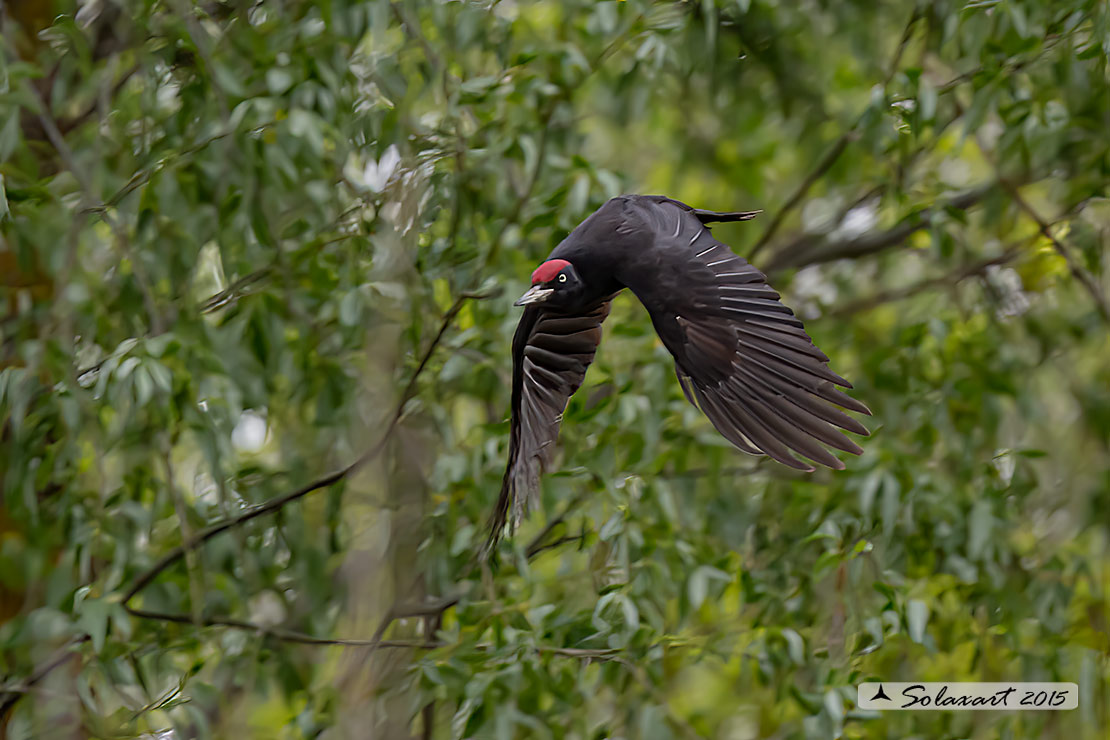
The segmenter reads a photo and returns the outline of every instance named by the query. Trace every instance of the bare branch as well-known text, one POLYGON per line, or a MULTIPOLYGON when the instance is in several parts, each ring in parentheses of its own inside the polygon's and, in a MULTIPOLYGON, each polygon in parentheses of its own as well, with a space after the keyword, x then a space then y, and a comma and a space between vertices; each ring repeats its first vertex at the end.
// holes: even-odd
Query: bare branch
MULTIPOLYGON (((84 124, 96 114, 99 108, 98 102, 94 102, 81 113, 69 119, 57 121, 60 133, 67 134, 84 124)), ((140 65, 134 65, 127 70, 113 84, 107 95, 109 99, 114 98, 135 73, 140 69, 140 65)))
MULTIPOLYGON (((770 241, 777 232, 789 211, 795 209, 812 186, 830 169, 850 143, 858 136, 858 128, 864 118, 862 114, 831 146, 771 219, 766 229, 748 255, 749 259, 759 253, 770 241)), ((900 60, 911 37, 914 24, 920 19, 920 11, 916 10, 908 22, 882 85, 884 92, 897 71, 900 60)), ((1055 46, 1059 39, 1048 34, 1045 45, 1033 56, 1005 64, 1004 69, 1008 74, 1012 74, 1041 59, 1055 46)), ((984 70, 984 65, 960 75, 936 87, 937 95, 944 95, 953 91, 961 84, 969 81, 984 70)), ((888 236, 896 241, 882 246, 891 246, 903 240, 908 233, 899 237, 898 232, 892 230, 888 236)), ((781 269, 799 265, 784 265, 781 269)), ((848 253, 847 257, 860 256, 848 253)), ((818 258, 816 262, 827 261, 818 258)))
POLYGON ((391 608, 390 613, 393 619, 441 615, 448 609, 458 604, 460 600, 460 596, 453 596, 434 600, 429 602, 421 603, 397 604, 391 608))
MULTIPOLYGON (((1031 64, 1038 61, 1056 46, 1066 36, 1060 35, 1053 35, 1049 30, 1043 39, 1045 42, 1035 55, 1019 60, 1009 60, 1003 64, 998 72, 1000 77, 1008 77, 1020 71, 1031 64)), ((958 75, 937 87, 936 91, 938 95, 946 94, 962 84, 970 81, 988 69, 986 65, 980 65, 969 71, 958 75)))

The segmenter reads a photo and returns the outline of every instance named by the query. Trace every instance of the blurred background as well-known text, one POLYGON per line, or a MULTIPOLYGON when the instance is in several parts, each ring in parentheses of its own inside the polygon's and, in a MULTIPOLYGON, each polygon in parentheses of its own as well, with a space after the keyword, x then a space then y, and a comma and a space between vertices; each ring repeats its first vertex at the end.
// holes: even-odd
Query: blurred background
POLYGON ((1103 738, 1110 723, 1110 199, 1110 8, 1099 0, 594 2, 8 0, 3 5, 0 99, 0 736, 7 738, 888 738, 1103 738), (475 558, 506 460, 514 301, 551 248, 605 199, 622 192, 663 193, 708 210, 764 209, 754 222, 716 226, 715 234, 763 270, 874 415, 864 454, 842 470, 802 474, 734 450, 683 397, 669 357, 633 296, 617 299, 596 362, 567 410, 559 458, 544 482, 543 505, 484 567, 475 558), (872 680, 1076 681, 1081 705, 1073 712, 860 712, 855 684, 872 680))

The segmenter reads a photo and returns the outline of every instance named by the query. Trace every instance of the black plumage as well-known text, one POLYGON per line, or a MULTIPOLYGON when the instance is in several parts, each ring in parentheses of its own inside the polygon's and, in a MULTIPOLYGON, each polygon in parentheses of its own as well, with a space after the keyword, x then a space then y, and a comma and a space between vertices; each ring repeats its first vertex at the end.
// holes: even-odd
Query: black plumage
POLYGON ((749 220, 759 212, 715 212, 699 210, 667 197, 630 195, 611 199, 575 229, 533 274, 533 286, 516 304, 526 306, 513 340, 513 386, 509 457, 486 549, 494 546, 510 515, 515 524, 538 496, 540 473, 551 461, 563 411, 593 359, 612 298, 624 288, 630 289, 647 309, 659 337, 675 359, 676 374, 687 399, 706 414, 717 430, 737 448, 752 454, 764 454, 797 470, 815 469, 795 454, 839 470, 845 465, 822 445, 857 455, 863 451, 837 429, 868 435, 866 427, 836 407, 870 415, 868 408, 836 388, 852 386, 826 366, 829 358, 815 347, 800 322, 767 284, 764 275, 712 236, 706 223, 749 220))

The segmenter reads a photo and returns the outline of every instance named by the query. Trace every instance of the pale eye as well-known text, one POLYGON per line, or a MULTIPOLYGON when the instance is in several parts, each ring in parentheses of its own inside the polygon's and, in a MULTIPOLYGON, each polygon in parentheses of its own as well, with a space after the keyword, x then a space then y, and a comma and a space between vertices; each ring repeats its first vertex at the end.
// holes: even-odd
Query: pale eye
POLYGON ((558 277, 558 281, 561 283, 565 283, 567 280, 567 276, 564 274, 560 274, 558 277))

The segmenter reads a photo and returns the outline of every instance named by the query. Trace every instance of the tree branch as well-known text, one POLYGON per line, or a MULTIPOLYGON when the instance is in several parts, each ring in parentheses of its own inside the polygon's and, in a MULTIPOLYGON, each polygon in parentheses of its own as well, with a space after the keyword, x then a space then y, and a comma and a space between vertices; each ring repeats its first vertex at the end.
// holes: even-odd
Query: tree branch
POLYGON ((122 598, 125 605, 165 570, 183 557, 189 551, 218 535, 258 517, 278 511, 288 504, 316 491, 327 488, 347 478, 376 457, 382 452, 403 415, 404 408, 414 395, 418 381, 454 319, 468 300, 479 300, 491 297, 493 293, 464 292, 460 295, 443 317, 439 330, 426 350, 403 392, 380 439, 357 459, 346 466, 293 491, 251 508, 232 518, 209 526, 168 552, 151 567, 138 576, 122 598))
POLYGON ((445 66, 439 55, 431 46, 420 30, 418 24, 411 21, 402 5, 397 2, 389 2, 390 7, 395 17, 409 37, 415 39, 421 47, 427 60, 437 70, 444 70, 445 66))
POLYGON ((222 617, 207 617, 195 623, 193 615, 158 612, 130 607, 125 608, 135 618, 207 627, 224 627, 252 632, 281 641, 310 645, 333 645, 353 647, 368 647, 372 649, 399 648, 419 648, 428 649, 441 646, 439 642, 399 640, 377 640, 338 638, 321 638, 297 631, 274 627, 269 627, 248 621, 222 617))
MULTIPOLYGON (((431 639, 419 640, 395 640, 344 638, 321 638, 297 631, 265 626, 244 620, 215 617, 202 619, 201 626, 212 627, 222 627, 252 632, 280 641, 308 645, 358 647, 376 649, 434 649, 442 647, 450 647, 451 643, 431 639)), ((625 651, 621 648, 572 648, 537 645, 530 648, 538 653, 545 653, 579 659, 614 660, 625 651)), ((192 615, 158 612, 128 607, 127 611, 135 618, 189 625, 194 624, 192 615)), ((495 647, 490 644, 478 644, 476 648, 482 650, 490 650, 495 647)))
POLYGON ((807 266, 845 258, 855 258, 873 254, 902 243, 914 233, 928 226, 931 216, 939 210, 950 208, 965 210, 978 203, 996 188, 996 183, 990 182, 965 191, 933 206, 924 208, 908 216, 895 226, 885 231, 870 232, 848 239, 829 241, 821 237, 803 236, 775 253, 765 267, 765 272, 769 274, 779 273, 787 269, 807 266))
MULTIPOLYGON (((866 117, 866 108, 856 119, 848 129, 842 133, 790 195, 779 210, 774 214, 763 233, 748 254, 749 261, 759 253, 777 232, 788 214, 798 205, 815 183, 829 171, 850 144, 859 137, 858 129, 866 117)), ((920 10, 915 8, 905 27, 882 84, 884 99, 887 88, 896 73, 903 54, 912 34, 913 28, 920 16, 920 10)))
POLYGON ((1020 246, 1016 244, 1010 246, 1002 253, 994 257, 983 259, 961 266, 942 275, 917 282, 905 287, 878 292, 874 295, 852 301, 832 308, 823 314, 821 318, 843 317, 869 310, 886 303, 905 299, 934 288, 956 285, 966 279, 984 274, 991 267, 1005 264, 1015 259, 1021 252, 1020 246))
POLYGON ((79 654, 72 648, 90 639, 88 634, 72 638, 61 647, 45 662, 34 669, 29 677, 20 684, 14 687, 5 689, 0 693, 0 736, 3 736, 3 729, 6 725, 7 717, 18 700, 33 687, 40 682, 52 671, 68 662, 79 654))
MULTIPOLYGON (((748 255, 749 260, 763 249, 777 232, 788 212, 796 208, 812 186, 828 171, 855 137, 863 118, 863 114, 840 136, 786 201, 782 207, 772 218, 766 229, 748 255)), ((920 12, 915 10, 906 27, 883 85, 884 91, 897 72, 899 62, 910 39, 913 26, 920 17, 920 12)), ((1008 63, 1003 67, 1008 74, 1013 74, 1044 57, 1057 43, 1058 39, 1050 39, 1034 56, 1015 62, 1008 63)), ((981 66, 957 76, 935 88, 938 95, 944 95, 953 91, 960 85, 973 79, 975 75, 984 71, 985 66, 981 66)), ((893 230, 888 235, 895 241, 882 247, 899 243, 910 234, 900 235, 893 230)), ((778 269, 802 265, 787 264, 778 269)), ((847 254, 848 258, 861 255, 847 254)), ((816 262, 828 261, 817 258, 816 262)))
POLYGON ((858 137, 857 130, 860 118, 841 135, 819 160, 815 166, 789 196, 782 206, 773 216, 757 242, 750 251, 747 257, 749 261, 758 255, 776 233, 786 217, 806 195, 811 187, 830 169, 850 143, 858 137))

